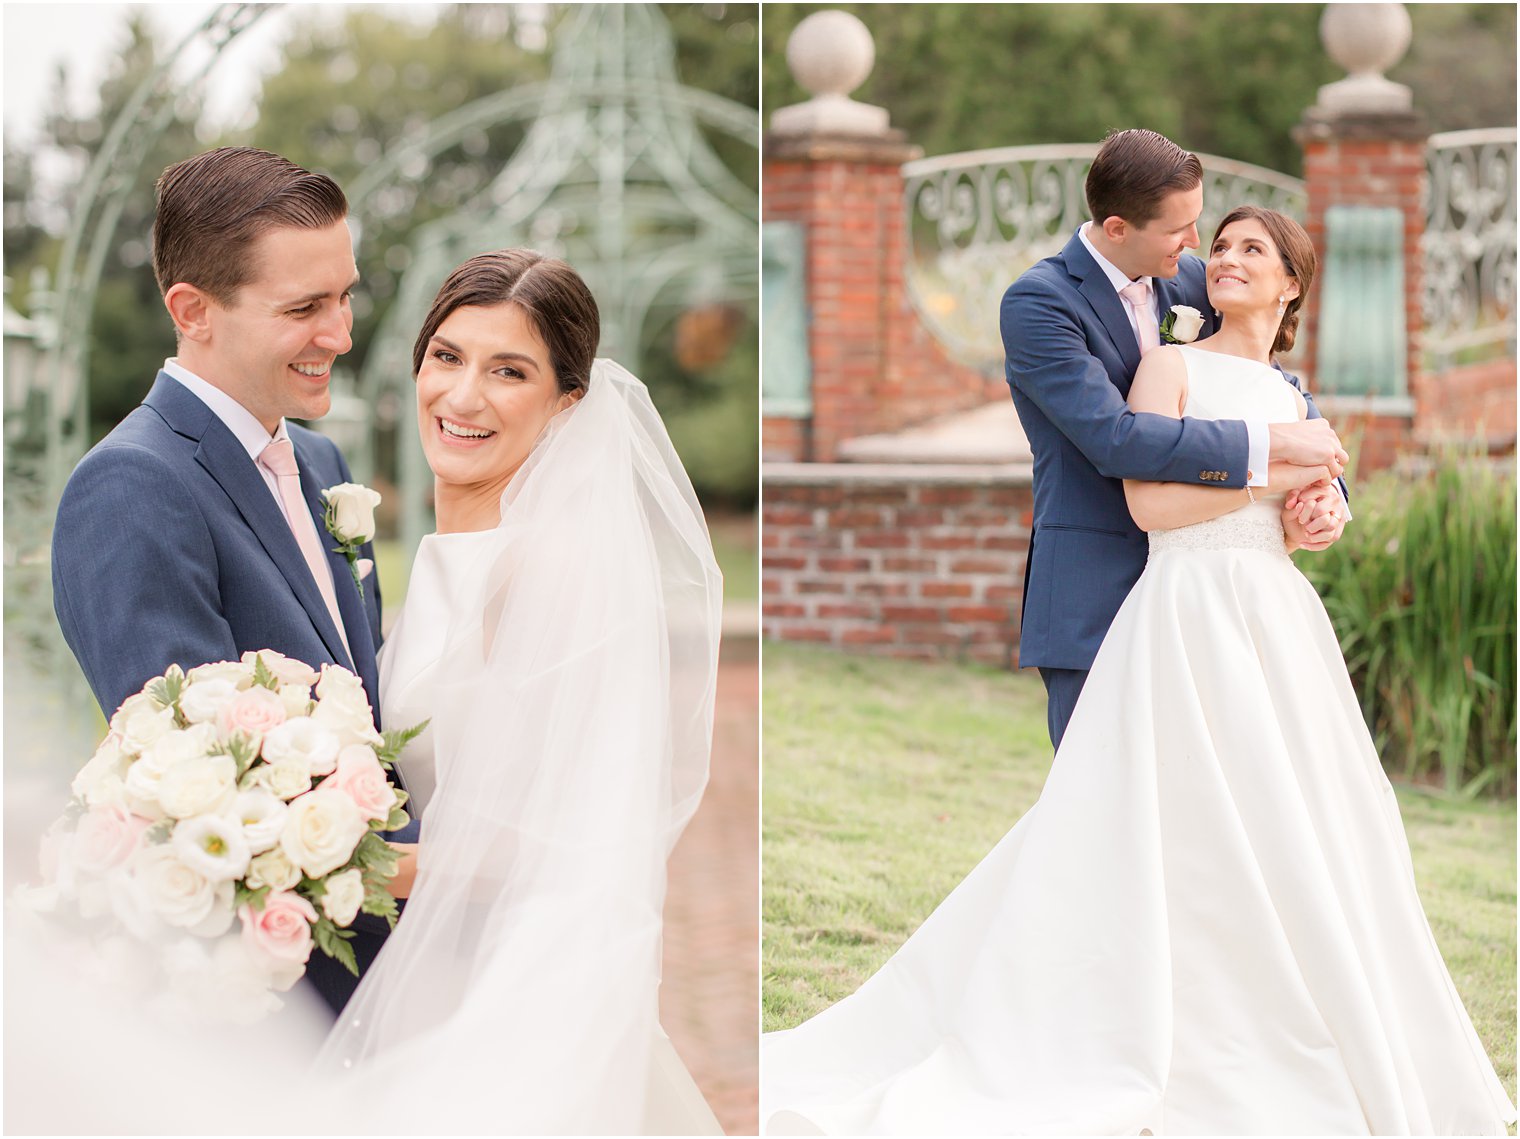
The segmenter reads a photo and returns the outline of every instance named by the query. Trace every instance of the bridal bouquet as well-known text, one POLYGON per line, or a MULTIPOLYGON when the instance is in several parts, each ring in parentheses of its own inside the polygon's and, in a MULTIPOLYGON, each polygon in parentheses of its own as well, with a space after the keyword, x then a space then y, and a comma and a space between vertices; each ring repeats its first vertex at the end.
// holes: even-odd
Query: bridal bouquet
POLYGON ((289 990, 302 975, 314 947, 358 973, 348 928, 361 911, 395 921, 398 908, 386 888, 400 857, 377 833, 404 826, 406 793, 391 785, 385 771, 424 726, 378 734, 361 681, 345 669, 325 664, 320 672, 268 649, 184 671, 175 666, 127 699, 111 718, 109 735, 72 783, 73 801, 43 839, 43 886, 26 891, 27 909, 63 919, 90 944, 96 964, 109 959, 142 982, 144 970, 162 970, 169 991, 191 1007, 249 1021, 281 1005, 272 992, 289 990))

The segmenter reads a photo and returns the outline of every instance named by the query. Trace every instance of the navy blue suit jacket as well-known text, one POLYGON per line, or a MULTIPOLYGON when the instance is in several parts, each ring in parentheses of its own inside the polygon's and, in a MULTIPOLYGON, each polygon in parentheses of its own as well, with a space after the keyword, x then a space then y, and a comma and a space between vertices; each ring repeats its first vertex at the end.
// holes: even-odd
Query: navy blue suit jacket
MULTIPOLYGON (((288 424, 304 496, 327 549, 339 609, 354 659, 349 656, 284 515, 245 448, 207 405, 167 373, 160 373, 147 399, 86 455, 70 477, 59 505, 52 543, 53 603, 65 637, 106 715, 174 663, 185 669, 267 647, 313 666, 336 663, 361 676, 379 727, 377 649, 381 641, 379 575, 366 578, 362 599, 346 560, 327 540, 320 490, 352 479, 336 444, 315 432, 288 424)), ((321 952, 314 952, 306 976, 336 1013, 352 993, 358 981, 321 952)), ((355 921, 353 946, 363 969, 374 959, 388 930, 385 920, 361 913, 355 921)), ((385 836, 393 841, 417 841, 418 822, 385 836)), ((372 544, 361 553, 373 559, 372 544)))
MULTIPOLYGON (((1117 611, 1145 567, 1149 543, 1129 514, 1122 487, 1123 478, 1239 488, 1246 484, 1248 444, 1245 422, 1184 419, 1129 411, 1126 400, 1141 354, 1124 306, 1107 277, 1075 233, 1059 254, 1035 264, 1007 289, 1001 304, 1000 322, 1006 357, 1006 379, 1034 456, 1033 525, 1025 573, 1020 645, 1020 666, 1088 670, 1117 611)), ((1203 260, 1185 255, 1175 279, 1153 278, 1162 314, 1175 304, 1191 305, 1205 316, 1200 338, 1216 330, 1215 318, 1207 298, 1203 260)), ((1306 392, 1310 418, 1320 414, 1306 392)))

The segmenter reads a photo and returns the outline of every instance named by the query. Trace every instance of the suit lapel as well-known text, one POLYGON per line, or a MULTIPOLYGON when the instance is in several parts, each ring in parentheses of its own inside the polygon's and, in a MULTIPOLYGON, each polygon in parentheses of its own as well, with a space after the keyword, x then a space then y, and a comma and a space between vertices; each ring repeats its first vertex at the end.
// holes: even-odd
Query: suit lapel
MULTIPOLYGON (((334 661, 343 662, 349 657, 289 525, 252 459, 233 433, 204 402, 170 376, 161 372, 145 403, 154 409, 176 432, 199 443, 194 458, 222 488, 268 554, 312 622, 334 661)), ((342 597, 342 578, 335 582, 342 597)), ((319 522, 319 536, 325 532, 319 522)), ((348 577, 345 563, 343 577, 348 577)), ((303 474, 303 490, 307 482, 303 474)))
POLYGON ((1140 354, 1138 342, 1121 300, 1104 272, 1087 250, 1079 235, 1074 234, 1063 250, 1062 255, 1069 273, 1080 281, 1078 289, 1095 312, 1122 358, 1128 377, 1132 377, 1140 362, 1140 354))

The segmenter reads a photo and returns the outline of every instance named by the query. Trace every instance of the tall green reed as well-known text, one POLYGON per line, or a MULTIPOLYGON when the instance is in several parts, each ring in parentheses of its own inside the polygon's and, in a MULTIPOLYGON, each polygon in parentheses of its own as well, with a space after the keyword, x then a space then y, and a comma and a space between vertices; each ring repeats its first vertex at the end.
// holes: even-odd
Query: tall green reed
POLYGON ((1336 630, 1364 712, 1390 774, 1458 796, 1514 795, 1516 784, 1516 492, 1513 474, 1470 452, 1448 450, 1435 456, 1428 474, 1380 473, 1353 487, 1353 518, 1340 541, 1323 553, 1297 553, 1294 558, 1319 591, 1336 630))

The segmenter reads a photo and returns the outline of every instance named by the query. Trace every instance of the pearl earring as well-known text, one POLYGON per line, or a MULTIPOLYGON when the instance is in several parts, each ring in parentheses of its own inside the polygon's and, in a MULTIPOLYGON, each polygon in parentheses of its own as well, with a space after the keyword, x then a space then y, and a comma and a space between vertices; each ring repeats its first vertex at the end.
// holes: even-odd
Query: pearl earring
POLYGON ((1281 320, 1285 311, 1286 303, 1286 298, 1285 294, 1279 295, 1279 304, 1277 312, 1277 318, 1281 320))

